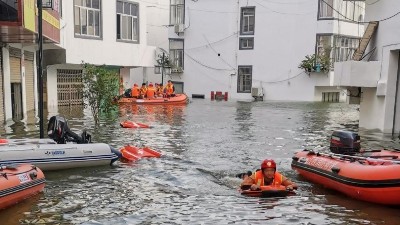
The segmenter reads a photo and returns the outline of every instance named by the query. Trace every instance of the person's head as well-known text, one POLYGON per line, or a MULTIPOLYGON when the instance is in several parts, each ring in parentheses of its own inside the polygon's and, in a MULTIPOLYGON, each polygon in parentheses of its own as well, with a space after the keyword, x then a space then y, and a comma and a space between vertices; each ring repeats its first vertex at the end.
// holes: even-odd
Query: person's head
POLYGON ((142 83, 142 87, 145 87, 146 85, 146 83, 142 83))
POLYGON ((261 165, 261 170, 265 178, 273 179, 275 174, 276 168, 276 164, 274 160, 267 159, 263 161, 261 165))
POLYGON ((153 87, 153 84, 151 83, 150 82, 149 87, 153 87))
POLYGON ((155 83, 155 86, 158 87, 160 85, 157 83, 155 83))
POLYGON ((134 87, 138 87, 138 84, 134 83, 133 87, 134 85, 134 87))
POLYGON ((170 80, 168 80, 168 84, 171 84, 173 82, 170 80))

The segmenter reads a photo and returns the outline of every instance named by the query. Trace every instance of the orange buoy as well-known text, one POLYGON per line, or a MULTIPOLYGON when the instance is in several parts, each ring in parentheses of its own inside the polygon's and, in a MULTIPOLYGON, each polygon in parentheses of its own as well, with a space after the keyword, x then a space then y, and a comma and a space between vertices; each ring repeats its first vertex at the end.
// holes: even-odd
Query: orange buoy
POLYGON ((122 153, 122 158, 129 161, 134 161, 138 160, 142 158, 159 158, 161 155, 161 153, 147 147, 141 148, 140 148, 133 146, 127 145, 120 149, 121 155, 122 153))
POLYGON ((150 126, 145 124, 132 122, 133 121, 124 121, 120 123, 120 126, 124 128, 150 128, 150 126))
POLYGON ((23 164, 21 165, 12 165, 2 166, 0 169, 0 209, 4 209, 40 192, 44 189, 45 184, 45 180, 43 172, 38 168, 29 164, 23 164))

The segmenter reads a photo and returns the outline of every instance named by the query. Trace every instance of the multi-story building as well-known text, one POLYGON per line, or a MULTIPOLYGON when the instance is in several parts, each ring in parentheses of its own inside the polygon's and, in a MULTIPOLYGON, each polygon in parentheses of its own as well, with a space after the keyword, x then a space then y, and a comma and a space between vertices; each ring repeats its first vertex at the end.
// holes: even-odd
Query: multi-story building
POLYGON ((389 133, 398 135, 400 131, 400 94, 399 90, 400 58, 399 54, 400 50, 400 32, 398 28, 400 23, 400 2, 395 0, 366 1, 365 17, 366 31, 359 48, 359 57, 355 56, 355 60, 348 62, 338 63, 335 68, 335 75, 340 73, 341 81, 340 86, 351 86, 360 88, 360 117, 359 126, 362 128, 379 130, 385 133, 389 133), (359 61, 362 57, 364 59, 359 61))
MULTIPOLYGON (((106 65, 119 71, 124 88, 130 88, 134 80, 134 71, 140 70, 145 78, 148 73, 153 74, 155 62, 155 46, 149 46, 146 42, 160 43, 160 39, 147 37, 155 32, 159 36, 163 36, 162 30, 167 28, 160 27, 160 32, 154 28, 149 35, 146 30, 151 25, 158 26, 160 25, 147 23, 150 17, 149 13, 154 13, 154 8, 160 5, 156 0, 139 1, 123 0, 76 0, 62 2, 61 28, 61 38, 60 45, 55 48, 47 48, 44 54, 44 59, 47 70, 47 91, 45 98, 50 112, 57 112, 58 106, 65 105, 82 104, 83 100, 75 84, 81 82, 82 62, 98 65, 106 65)), ((167 31, 164 31, 164 38, 167 39, 167 31)), ((167 16, 168 12, 164 10, 162 12, 167 16)), ((152 19, 151 23, 158 20, 152 19)))
MULTIPOLYGON (((36 0, 0 0, 0 27, 1 31, 0 40, 0 57, 1 61, 0 66, 0 121, 3 122, 10 119, 19 120, 27 118, 27 114, 37 109, 37 86, 36 55, 38 26, 36 0)), ((43 10, 43 31, 44 41, 50 47, 55 47, 60 40, 59 0, 43 1, 44 3, 53 2, 51 8, 43 10)))
POLYGON ((353 89, 348 87, 338 88, 333 85, 333 68, 328 72, 320 72, 318 62, 314 60, 313 69, 309 72, 297 67, 307 55, 317 55, 329 57, 332 66, 335 62, 349 60, 357 47, 360 39, 364 32, 364 2, 339 0, 288 0, 278 1, 244 0, 231 1, 225 0, 216 1, 208 0, 197 1, 189 0, 171 0, 169 40, 170 57, 173 65, 173 72, 171 77, 177 87, 192 96, 210 98, 210 91, 217 91, 228 92, 230 97, 236 99, 252 99, 252 95, 263 95, 264 99, 273 100, 317 101, 346 101, 348 93, 353 89))

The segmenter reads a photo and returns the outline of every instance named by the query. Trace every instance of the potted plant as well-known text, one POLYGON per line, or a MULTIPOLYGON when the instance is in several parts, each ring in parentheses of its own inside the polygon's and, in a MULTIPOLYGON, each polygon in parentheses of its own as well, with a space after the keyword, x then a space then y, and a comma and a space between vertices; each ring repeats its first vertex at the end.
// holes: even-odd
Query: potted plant
POLYGON ((311 55, 306 55, 304 60, 302 60, 301 64, 297 67, 303 69, 305 70, 305 72, 309 73, 313 71, 314 70, 315 60, 316 62, 315 58, 315 54, 311 55))

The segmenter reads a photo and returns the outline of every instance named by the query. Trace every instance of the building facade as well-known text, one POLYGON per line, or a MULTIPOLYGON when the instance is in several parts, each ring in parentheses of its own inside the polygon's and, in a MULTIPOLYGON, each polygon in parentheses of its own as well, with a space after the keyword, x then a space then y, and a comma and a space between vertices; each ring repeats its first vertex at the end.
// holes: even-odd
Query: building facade
MULTIPOLYGON (((395 0, 386 0, 384 1, 377 1, 372 4, 366 4, 365 22, 370 27, 376 28, 363 38, 368 46, 366 50, 363 54, 364 59, 361 61, 354 61, 343 63, 337 68, 344 68, 342 75, 343 79, 347 81, 347 85, 361 88, 360 119, 360 128, 379 130, 388 134, 398 135, 400 131, 400 94, 399 90, 400 58, 400 32, 397 28, 400 23, 400 17, 399 12, 400 6, 400 2, 395 0)), ((335 69, 335 73, 341 73, 335 69)))
MULTIPOLYGON (((152 74, 154 70, 156 46, 148 46, 148 41, 155 43, 161 42, 156 38, 147 37, 155 33, 162 37, 162 33, 154 29, 148 34, 147 28, 149 28, 148 13, 153 13, 153 6, 159 6, 159 2, 154 0, 144 1, 116 0, 93 0, 85 1, 75 0, 62 2, 63 13, 61 19, 61 38, 60 45, 55 48, 47 48, 44 55, 47 72, 47 105, 50 112, 58 112, 58 106, 82 104, 83 100, 75 84, 81 82, 82 62, 98 65, 106 65, 118 71, 123 88, 130 88, 135 81, 135 77, 140 77, 140 83, 148 73, 152 74), (135 71, 139 71, 135 76, 135 71)), ((166 30, 163 38, 167 39, 166 30)), ((160 26, 160 30, 167 29, 160 26)))
MULTIPOLYGON (((0 60, 1 58, 0 69, 1 76, 0 83, 0 122, 15 120, 24 120, 28 119, 27 114, 37 112, 37 78, 36 59, 38 24, 37 6, 35 0, 2 0, 0 3, 0 27, 2 31, 0 38, 0 60)), ((60 40, 60 10, 58 0, 53 0, 51 7, 43 10, 43 31, 44 41, 49 46, 56 46, 60 40)))
POLYGON ((315 62, 314 67, 310 72, 298 67, 306 55, 328 55, 331 64, 337 61, 345 61, 350 59, 364 31, 364 25, 358 22, 364 21, 364 2, 336 0, 302 1, 295 0, 275 1, 242 0, 234 1, 223 0, 219 1, 204 0, 198 1, 171 0, 170 12, 169 49, 173 70, 170 78, 190 95, 210 98, 210 91, 217 91, 228 92, 230 97, 236 99, 252 99, 252 95, 259 95, 268 100, 319 101, 346 101, 348 92, 347 88, 338 88, 333 85, 333 70, 326 72, 319 72, 315 62))

